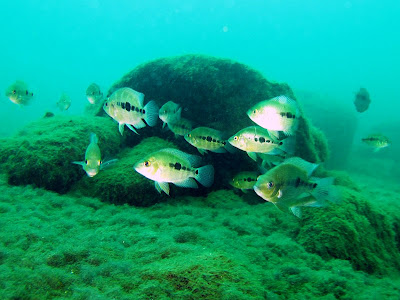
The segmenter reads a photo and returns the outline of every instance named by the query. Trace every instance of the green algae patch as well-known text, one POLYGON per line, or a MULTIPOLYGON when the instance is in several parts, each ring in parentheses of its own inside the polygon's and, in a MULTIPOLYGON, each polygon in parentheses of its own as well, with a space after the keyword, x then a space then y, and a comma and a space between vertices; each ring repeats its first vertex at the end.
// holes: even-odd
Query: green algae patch
POLYGON ((396 239, 395 222, 387 217, 387 213, 362 198, 364 197, 357 191, 343 188, 343 199, 338 205, 334 205, 323 209, 314 209, 312 213, 307 213, 302 221, 303 225, 296 240, 309 251, 317 254, 325 259, 330 259, 335 258, 349 261, 355 269, 370 273, 381 275, 385 275, 393 273, 399 273, 400 269, 400 254, 396 239))
MULTIPOLYGON (((153 181, 136 172, 133 168, 134 164, 148 154, 163 148, 178 148, 172 143, 156 137, 144 138, 139 144, 133 148, 125 148, 118 156, 118 161, 111 167, 100 172, 94 178, 84 177, 75 188, 85 195, 90 196, 96 196, 107 202, 117 204, 123 204, 125 203, 138 206, 149 206, 168 197, 164 194, 159 194, 155 189, 153 181)), ((173 184, 170 184, 170 188, 175 191, 173 184)), ((178 190, 183 188, 177 188, 178 190)))
POLYGON ((95 132, 99 139, 99 145, 103 157, 114 155, 121 148, 122 139, 115 127, 115 123, 108 119, 99 117, 59 116, 41 119, 28 125, 14 136, 0 141, 0 162, 2 162, 7 174, 9 183, 15 185, 22 185, 31 184, 64 194, 81 177, 86 174, 80 166, 73 165, 71 161, 83 161, 91 132, 95 132))
POLYGON ((0 299, 226 299, 398 299, 400 295, 399 283, 389 278, 379 278, 362 271, 354 271, 349 261, 332 258, 328 260, 306 250, 295 238, 301 228, 308 225, 289 215, 284 214, 268 203, 249 205, 232 191, 224 190, 212 192, 204 197, 175 197, 145 208, 126 205, 111 205, 94 198, 61 195, 31 186, 24 187, 8 185, 5 177, 0 175, 0 205, 5 212, 0 219, 0 299))

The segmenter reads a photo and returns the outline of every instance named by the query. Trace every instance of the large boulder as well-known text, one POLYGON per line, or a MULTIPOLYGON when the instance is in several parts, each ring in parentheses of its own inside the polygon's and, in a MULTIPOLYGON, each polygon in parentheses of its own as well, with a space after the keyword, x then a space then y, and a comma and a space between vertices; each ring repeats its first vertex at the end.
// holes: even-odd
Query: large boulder
POLYGON ((108 118, 98 117, 53 116, 36 121, 28 125, 12 137, 0 140, 0 162, 8 177, 8 182, 13 185, 22 185, 31 184, 61 193, 67 192, 71 186, 86 174, 81 167, 72 163, 72 161, 83 161, 85 157, 85 152, 89 142, 90 132, 96 133, 99 139, 99 145, 103 158, 114 155, 121 149, 122 139, 114 122, 108 118))
MULTIPOLYGON (((264 78, 261 73, 235 61, 200 55, 186 55, 174 57, 163 58, 148 62, 138 66, 124 76, 110 88, 108 95, 122 87, 129 87, 145 94, 145 101, 155 100, 159 106, 171 100, 180 104, 183 108, 182 116, 193 121, 198 125, 210 127, 225 132, 228 137, 243 128, 254 124, 246 114, 247 110, 257 102, 283 94, 295 99, 293 92, 287 84, 274 83, 264 78)), ((300 121, 298 132, 296 154, 312 162, 326 161, 328 155, 326 141, 323 135, 316 131, 304 116, 300 121)), ((160 127, 148 132, 154 135, 165 136, 160 127)))

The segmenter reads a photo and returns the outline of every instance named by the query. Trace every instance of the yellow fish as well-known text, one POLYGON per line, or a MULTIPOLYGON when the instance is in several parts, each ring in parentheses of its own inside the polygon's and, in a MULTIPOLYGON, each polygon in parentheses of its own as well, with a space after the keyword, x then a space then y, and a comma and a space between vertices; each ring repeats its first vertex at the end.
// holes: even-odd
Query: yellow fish
POLYGON ((93 83, 89 85, 86 91, 86 96, 90 104, 96 104, 103 100, 103 94, 100 89, 100 87, 95 83, 93 83))
POLYGON ((62 93, 62 94, 59 100, 56 104, 58 108, 62 111, 64 111, 68 110, 71 105, 71 100, 70 98, 66 93, 62 93))
POLYGON ((333 182, 334 178, 319 178, 311 177, 311 173, 319 166, 306 161, 298 157, 293 157, 286 160, 279 165, 271 169, 264 174, 259 176, 254 188, 255 192, 262 198, 267 201, 272 202, 276 207, 285 212, 290 210, 296 217, 301 217, 300 206, 310 206, 317 207, 326 205, 329 202, 337 202, 338 198, 338 194, 333 182))
MULTIPOLYGON (((257 157, 256 153, 281 154, 283 150, 286 152, 290 152, 290 150, 286 144, 289 139, 283 140, 279 140, 274 137, 270 136, 269 131, 259 126, 251 126, 241 130, 233 136, 228 139, 228 142, 233 146, 241 150, 246 151, 251 158, 256 161, 257 157)), ((294 145, 291 147, 294 148, 294 145)))
POLYGON ((163 122, 163 127, 164 129, 165 125, 171 122, 177 122, 181 117, 181 113, 182 109, 179 104, 176 103, 172 101, 169 101, 166 103, 160 108, 159 113, 159 117, 163 122))
POLYGON ((362 137, 362 141, 368 145, 374 148, 374 152, 376 152, 383 148, 390 146, 391 144, 390 140, 387 137, 380 134, 372 134, 363 139, 362 137))
POLYGON ((233 187, 240 189, 244 192, 248 192, 246 191, 249 190, 253 189, 259 175, 259 172, 245 171, 239 173, 234 176, 230 183, 233 187))
POLYGON ((31 100, 33 96, 33 93, 29 91, 26 83, 22 81, 18 80, 17 81, 8 87, 5 93, 6 97, 7 97, 14 103, 21 105, 28 105, 31 100))
POLYGON ((150 126, 155 126, 158 119, 158 114, 159 110, 157 104, 153 101, 149 101, 144 107, 144 94, 138 92, 130 88, 124 87, 126 88, 120 88, 114 92, 105 102, 103 108, 107 114, 119 123, 119 130, 122 136, 125 125, 134 132, 138 134, 135 128, 138 129, 145 127, 146 123, 150 126))
POLYGON ((283 131, 287 135, 294 135, 296 130, 298 126, 298 120, 300 116, 298 107, 297 102, 286 96, 282 95, 268 100, 262 101, 258 103, 248 110, 247 114, 253 122, 262 127, 271 131, 283 131))
POLYGON ((198 186, 195 179, 205 187, 209 187, 212 185, 214 178, 214 169, 212 165, 208 165, 199 167, 201 158, 197 156, 188 154, 179 150, 170 148, 166 148, 152 153, 148 155, 134 165, 134 169, 139 173, 155 182, 155 187, 158 192, 164 191, 169 196, 169 183, 172 183, 180 187, 191 188, 197 188, 198 186))
POLYGON ((98 174, 99 171, 107 166, 109 166, 117 161, 117 158, 103 163, 101 159, 101 153, 100 149, 98 145, 98 139, 95 133, 91 133, 90 138, 90 143, 87 148, 85 154, 85 162, 74 161, 73 164, 81 165, 89 177, 93 177, 98 174))
POLYGON ((174 136, 184 136, 189 133, 193 129, 193 125, 192 122, 184 118, 180 118, 182 119, 176 121, 167 123, 168 128, 176 135, 174 136))
POLYGON ((205 127, 199 127, 194 129, 189 133, 184 136, 185 140, 192 145, 198 149, 201 154, 207 153, 207 150, 218 153, 223 153, 227 152, 225 146, 227 145, 227 141, 223 138, 223 134, 219 131, 211 128, 205 127))

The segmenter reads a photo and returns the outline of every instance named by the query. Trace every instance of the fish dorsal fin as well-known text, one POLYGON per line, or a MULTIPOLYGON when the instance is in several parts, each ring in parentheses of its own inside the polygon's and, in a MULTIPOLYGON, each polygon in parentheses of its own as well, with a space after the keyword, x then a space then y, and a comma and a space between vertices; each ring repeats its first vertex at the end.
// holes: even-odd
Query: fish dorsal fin
POLYGON ((287 159, 280 165, 289 164, 293 165, 295 166, 306 172, 306 173, 309 178, 314 171, 319 165, 320 164, 316 164, 306 161, 303 159, 299 157, 291 157, 287 159))
POLYGON ((198 167, 201 163, 201 157, 194 155, 188 154, 184 152, 177 149, 171 148, 167 148, 162 150, 163 152, 168 153, 177 157, 183 160, 184 160, 188 161, 191 167, 198 167))
POLYGON ((142 107, 144 107, 143 103, 144 105, 144 94, 139 92, 132 89, 131 88, 131 93, 138 99, 140 107, 144 108, 142 107))

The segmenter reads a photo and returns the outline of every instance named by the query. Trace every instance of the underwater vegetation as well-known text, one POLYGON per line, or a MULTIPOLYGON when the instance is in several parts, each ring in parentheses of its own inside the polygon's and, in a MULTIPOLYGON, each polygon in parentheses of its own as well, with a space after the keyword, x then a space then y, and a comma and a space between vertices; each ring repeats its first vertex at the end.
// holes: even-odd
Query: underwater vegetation
MULTIPOLYGON (((198 154, 193 146, 164 128, 161 122, 136 127, 138 134, 128 129, 121 136, 117 124, 102 111, 101 92, 95 88, 96 109, 87 109, 86 116, 49 116, 32 123, 12 137, 0 140, 0 214, 0 298, 9 299, 303 299, 311 298, 332 299, 398 299, 400 295, 399 281, 400 267, 400 205, 381 206, 381 197, 396 198, 397 190, 386 189, 387 182, 375 182, 374 194, 368 193, 343 172, 328 171, 322 166, 315 171, 317 177, 332 177, 342 199, 323 208, 305 207, 301 220, 280 211, 257 196, 251 189, 245 194, 229 186, 233 176, 240 171, 258 171, 256 163, 243 151, 228 153, 208 153, 202 157, 201 166, 214 165, 215 181, 211 188, 185 189, 171 185, 170 196, 158 193, 152 181, 135 172, 133 166, 149 154, 167 148, 198 154), (71 163, 84 160, 92 132, 104 160, 117 159, 113 165, 92 177, 87 176, 82 167, 71 163)), ((209 126, 229 137, 244 128, 254 125, 245 113, 260 101, 283 95, 297 101, 289 85, 269 82, 259 72, 234 61, 199 55, 185 55, 155 60, 138 66, 109 89, 108 97, 120 87, 130 88, 146 95, 145 103, 152 103, 152 113, 169 101, 175 101, 174 110, 200 127, 209 126)), ((296 126, 296 146, 293 154, 311 163, 324 163, 329 157, 330 151, 326 137, 302 111, 301 103, 297 103, 300 114, 296 126)), ((139 114, 146 115, 142 96, 136 107, 139 114)), ((117 100, 115 105, 126 108, 127 102, 117 100)))

